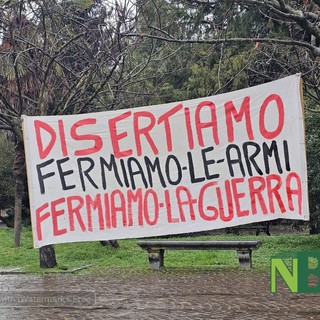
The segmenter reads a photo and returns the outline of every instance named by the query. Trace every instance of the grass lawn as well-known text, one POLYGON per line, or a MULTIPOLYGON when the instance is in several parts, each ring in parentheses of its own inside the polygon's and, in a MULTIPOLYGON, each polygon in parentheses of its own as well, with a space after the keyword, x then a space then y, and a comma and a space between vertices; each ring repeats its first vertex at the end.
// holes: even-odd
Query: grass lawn
MULTIPOLYGON (((55 245, 56 256, 58 264, 56 268, 43 270, 39 266, 39 249, 33 249, 31 230, 24 228, 22 234, 22 246, 19 248, 13 248, 13 229, 0 228, 0 271, 13 269, 17 267, 22 267, 19 271, 39 273, 46 271, 54 272, 64 270, 71 270, 75 268, 87 265, 92 266, 84 272, 94 272, 98 270, 102 271, 111 268, 133 268, 139 270, 148 269, 147 252, 138 247, 136 239, 123 240, 119 240, 120 248, 116 249, 109 247, 102 246, 99 242, 87 242, 55 245)), ((257 236, 253 235, 242 236, 228 235, 185 237, 179 237, 179 240, 185 240, 189 239, 198 240, 261 240, 263 243, 259 249, 253 252, 253 261, 254 271, 269 271, 270 257, 282 253, 301 251, 320 251, 320 235, 275 235, 269 236, 261 235, 257 236)), ((235 250, 205 250, 183 251, 166 251, 165 266, 168 268, 176 268, 180 269, 193 268, 222 269, 236 270, 239 266, 237 255, 235 250)))

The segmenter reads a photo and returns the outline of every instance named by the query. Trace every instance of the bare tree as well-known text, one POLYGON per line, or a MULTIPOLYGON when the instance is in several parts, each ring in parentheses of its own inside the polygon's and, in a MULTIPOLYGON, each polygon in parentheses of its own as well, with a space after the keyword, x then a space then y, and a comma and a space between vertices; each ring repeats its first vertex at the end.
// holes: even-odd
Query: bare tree
POLYGON ((14 169, 16 186, 15 211, 15 246, 20 246, 21 212, 22 194, 24 186, 25 170, 24 152, 20 119, 23 114, 36 116, 41 115, 75 114, 116 108, 124 105, 120 93, 123 86, 134 78, 139 76, 148 60, 144 63, 138 63, 134 72, 128 72, 124 66, 126 61, 133 55, 135 48, 135 40, 120 36, 122 32, 133 32, 134 13, 131 6, 104 6, 100 0, 90 1, 57 1, 45 0, 29 1, 18 0, 14 1, 0 1, 0 129, 11 131, 11 136, 16 144, 14 169))

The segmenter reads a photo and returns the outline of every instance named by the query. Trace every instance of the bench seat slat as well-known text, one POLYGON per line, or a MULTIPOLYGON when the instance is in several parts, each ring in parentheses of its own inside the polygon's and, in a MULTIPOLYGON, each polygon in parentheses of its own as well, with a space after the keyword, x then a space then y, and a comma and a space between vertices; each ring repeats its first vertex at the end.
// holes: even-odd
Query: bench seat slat
POLYGON ((151 241, 139 241, 138 244, 140 247, 144 249, 149 247, 156 248, 175 249, 179 250, 186 249, 184 250, 200 249, 204 249, 206 250, 211 248, 214 249, 237 249, 244 248, 253 249, 257 248, 261 245, 261 241, 160 241, 153 240, 151 241))

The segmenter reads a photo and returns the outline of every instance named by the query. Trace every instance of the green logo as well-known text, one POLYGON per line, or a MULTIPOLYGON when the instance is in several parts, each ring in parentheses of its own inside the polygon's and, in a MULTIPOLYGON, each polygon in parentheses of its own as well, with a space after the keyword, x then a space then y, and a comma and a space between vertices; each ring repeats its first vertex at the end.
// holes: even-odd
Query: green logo
POLYGON ((279 275, 292 293, 320 293, 320 252, 294 252, 296 253, 284 254, 273 257, 271 257, 271 271, 270 275, 271 281, 271 293, 277 293, 277 276, 279 275), (317 281, 313 281, 315 277, 317 281))

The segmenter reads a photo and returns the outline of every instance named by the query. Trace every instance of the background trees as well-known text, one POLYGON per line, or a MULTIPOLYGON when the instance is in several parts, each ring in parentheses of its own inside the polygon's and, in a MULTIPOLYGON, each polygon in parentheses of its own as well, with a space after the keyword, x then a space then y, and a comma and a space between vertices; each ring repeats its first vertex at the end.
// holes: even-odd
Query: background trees
MULTIPOLYGON (((173 0, 169 1, 160 0, 148 2, 148 12, 153 12, 154 19, 147 20, 147 27, 141 28, 137 34, 130 33, 131 36, 141 36, 181 45, 207 45, 205 51, 211 52, 211 56, 218 55, 218 70, 215 74, 219 90, 230 90, 230 85, 235 80, 236 86, 247 85, 252 85, 271 80, 290 74, 301 72, 304 80, 305 94, 318 105, 319 98, 319 67, 320 47, 319 1, 297 1, 285 2, 281 0, 270 0, 266 1, 254 0, 233 1, 223 0, 200 0, 196 1, 188 0, 173 0)), ((142 7, 146 6, 147 1, 138 1, 142 7)))
POLYGON ((121 8, 115 10, 111 8, 107 11, 100 1, 1 1, 0 18, 0 128, 10 132, 9 138, 15 143, 14 176, 16 188, 15 193, 15 246, 19 245, 20 239, 21 211, 25 174, 24 152, 22 143, 21 120, 21 115, 41 115, 74 114, 115 107, 114 99, 115 91, 111 89, 111 84, 117 82, 119 75, 123 78, 121 71, 129 44, 119 36, 120 32, 130 30, 130 17, 123 17, 121 8))
POLYGON ((14 182, 12 169, 12 165, 14 156, 14 152, 13 145, 9 142, 7 138, 2 131, 0 134, 0 147, 1 151, 0 168, 1 175, 0 180, 0 210, 10 209, 14 203, 14 182))
MULTIPOLYGON (((15 229, 15 244, 19 245, 20 216, 25 176, 21 126, 21 115, 47 115, 70 114, 139 106, 186 99, 215 94, 258 84, 298 72, 303 74, 306 110, 319 111, 320 87, 320 49, 319 0, 285 2, 281 0, 247 0, 239 1, 217 0, 136 0, 111 1, 89 0, 47 1, 3 0, 0 4, 0 129, 4 129, 15 147, 14 175, 15 183, 15 229)), ((310 181, 312 198, 320 191, 318 184, 317 158, 318 143, 317 118, 307 113, 308 157, 312 163, 310 181)))

